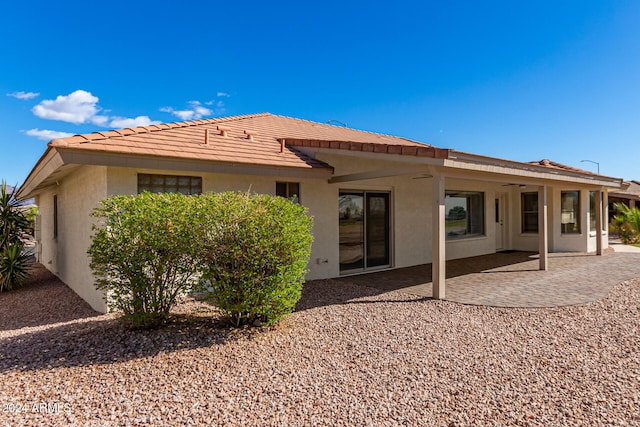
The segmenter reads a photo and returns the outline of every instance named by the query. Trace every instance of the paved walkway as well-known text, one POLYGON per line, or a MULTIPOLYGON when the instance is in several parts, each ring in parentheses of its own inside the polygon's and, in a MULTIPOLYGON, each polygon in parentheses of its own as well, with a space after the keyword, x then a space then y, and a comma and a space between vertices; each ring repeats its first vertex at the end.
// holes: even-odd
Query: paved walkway
MULTIPOLYGON (((538 271, 538 254, 530 252, 506 252, 456 260, 447 261, 446 300, 467 304, 503 307, 552 307, 582 304, 603 298, 613 286, 626 280, 640 277, 640 253, 619 251, 620 247, 617 252, 610 251, 604 256, 582 253, 559 253, 549 254, 549 271, 538 271)), ((418 266, 340 278, 338 280, 389 291, 396 290, 432 298, 431 263, 418 266)))

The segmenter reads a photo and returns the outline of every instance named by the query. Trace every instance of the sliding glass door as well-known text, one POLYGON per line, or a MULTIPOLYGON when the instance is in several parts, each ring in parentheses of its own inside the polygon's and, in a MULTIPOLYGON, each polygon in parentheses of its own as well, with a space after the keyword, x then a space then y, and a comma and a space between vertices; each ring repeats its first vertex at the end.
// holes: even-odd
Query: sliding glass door
POLYGON ((390 225, 389 202, 389 193, 356 191, 339 193, 339 233, 340 255, 340 271, 344 272, 386 266, 390 266, 390 244, 389 233, 390 225))

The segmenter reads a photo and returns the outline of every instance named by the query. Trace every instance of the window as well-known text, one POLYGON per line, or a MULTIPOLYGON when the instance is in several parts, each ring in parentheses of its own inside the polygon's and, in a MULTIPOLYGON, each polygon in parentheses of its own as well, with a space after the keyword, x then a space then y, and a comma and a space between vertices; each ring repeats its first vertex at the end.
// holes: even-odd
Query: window
POLYGON ((180 193, 189 195, 200 194, 202 193, 202 177, 166 175, 146 174, 138 174, 138 194, 147 191, 154 193, 180 193))
POLYGON ((54 195, 53 198, 53 237, 55 240, 58 236, 58 200, 57 195, 54 195))
POLYGON ((484 193, 476 192, 445 191, 445 209, 446 213, 445 222, 445 230, 447 239, 451 239, 475 236, 484 234, 484 193))
MULTIPOLYGON (((597 192, 590 192, 589 196, 590 198, 590 204, 589 208, 590 216, 590 231, 596 231, 596 214, 597 216, 596 208, 598 201, 597 192)), ((602 231, 606 233, 608 223, 607 219, 608 211, 608 207, 604 197, 602 197, 602 231)))
POLYGON ((568 191, 566 192, 561 192, 561 233, 567 234, 580 233, 580 191, 568 191))
POLYGON ((596 209, 596 192, 590 190, 589 195, 589 216, 590 218, 589 231, 596 231, 596 214, 597 216, 596 209))
POLYGON ((282 197, 290 199, 295 203, 300 203, 300 184, 293 182, 276 182, 276 195, 282 197))
POLYGON ((521 229, 522 233, 538 233, 538 192, 529 192, 527 193, 521 193, 521 210, 522 214, 521 225, 521 229))

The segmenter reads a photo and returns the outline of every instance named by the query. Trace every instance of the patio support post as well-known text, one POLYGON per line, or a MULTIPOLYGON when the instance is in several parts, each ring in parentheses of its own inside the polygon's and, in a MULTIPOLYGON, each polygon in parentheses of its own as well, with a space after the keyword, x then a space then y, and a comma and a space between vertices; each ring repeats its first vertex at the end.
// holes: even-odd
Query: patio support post
POLYGON ((608 191, 605 189, 603 192, 602 200, 603 212, 603 227, 606 232, 607 240, 608 238, 608 225, 611 218, 609 218, 609 210, 608 191))
POLYGON ((603 255, 603 248, 604 244, 603 239, 603 216, 602 189, 595 192, 596 216, 596 251, 597 255, 603 255))
POLYGON ((539 240, 538 244, 539 248, 539 270, 546 271, 548 270, 548 213, 547 190, 547 186, 540 186, 538 189, 538 230, 539 240))
POLYGON ((445 177, 439 174, 434 174, 432 181, 432 294, 434 299, 445 299, 445 270, 446 264, 445 259, 445 241, 446 237, 445 232, 445 177))

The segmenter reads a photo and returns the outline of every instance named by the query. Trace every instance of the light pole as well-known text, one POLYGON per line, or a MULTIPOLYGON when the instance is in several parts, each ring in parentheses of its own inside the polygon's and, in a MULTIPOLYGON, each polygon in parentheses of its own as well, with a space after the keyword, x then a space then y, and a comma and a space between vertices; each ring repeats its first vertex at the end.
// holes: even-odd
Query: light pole
POLYGON ((599 162, 598 162, 591 160, 581 160, 581 162, 589 162, 597 165, 597 173, 600 174, 599 165, 600 165, 599 162))

